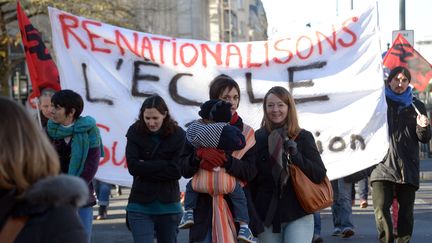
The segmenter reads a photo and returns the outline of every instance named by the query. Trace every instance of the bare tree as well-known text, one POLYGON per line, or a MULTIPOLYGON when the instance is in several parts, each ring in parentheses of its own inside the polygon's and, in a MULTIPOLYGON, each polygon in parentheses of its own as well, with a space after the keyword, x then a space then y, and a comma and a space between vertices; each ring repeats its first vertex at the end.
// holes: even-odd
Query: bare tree
MULTIPOLYGON (((29 18, 42 15, 47 15, 47 6, 54 7, 78 15, 94 19, 115 25, 128 28, 136 28, 139 26, 135 24, 135 14, 129 1, 119 0, 76 0, 72 1, 56 0, 29 0, 20 2, 22 6, 29 18)), ((10 51, 10 47, 20 45, 21 41, 17 23, 16 0, 0 0, 0 94, 7 95, 9 89, 8 85, 8 81, 11 71, 17 64, 23 61, 23 57, 11 60, 10 51)))

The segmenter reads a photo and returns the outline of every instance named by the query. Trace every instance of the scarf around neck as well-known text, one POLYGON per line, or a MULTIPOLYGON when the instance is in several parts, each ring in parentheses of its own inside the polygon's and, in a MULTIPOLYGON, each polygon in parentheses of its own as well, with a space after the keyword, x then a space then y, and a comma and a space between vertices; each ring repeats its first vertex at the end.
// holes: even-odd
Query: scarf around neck
POLYGON ((285 186, 288 180, 289 176, 289 172, 288 167, 284 168, 283 163, 283 145, 286 135, 286 131, 285 127, 280 127, 272 130, 268 137, 268 151, 271 158, 274 162, 272 166, 272 174, 274 181, 276 185, 280 186, 280 190, 285 186))
POLYGON ((408 86, 408 87, 402 94, 398 94, 393 91, 388 85, 385 89, 385 93, 386 97, 395 102, 399 104, 399 106, 401 109, 411 105, 413 100, 412 88, 408 86))
POLYGON ((231 120, 230 121, 230 125, 236 126, 238 128, 242 131, 244 128, 243 126, 246 124, 243 124, 242 118, 239 116, 237 112, 235 112, 232 116, 231 120))
POLYGON ((47 131, 49 136, 54 139, 63 139, 67 137, 72 137, 71 146, 71 157, 68 170, 68 174, 71 175, 80 176, 84 168, 84 165, 87 158, 88 152, 90 148, 101 148, 101 157, 104 157, 103 152, 104 152, 99 130, 96 125, 96 121, 90 116, 85 117, 79 117, 72 126, 66 127, 62 125, 51 120, 48 121, 47 127, 47 131))

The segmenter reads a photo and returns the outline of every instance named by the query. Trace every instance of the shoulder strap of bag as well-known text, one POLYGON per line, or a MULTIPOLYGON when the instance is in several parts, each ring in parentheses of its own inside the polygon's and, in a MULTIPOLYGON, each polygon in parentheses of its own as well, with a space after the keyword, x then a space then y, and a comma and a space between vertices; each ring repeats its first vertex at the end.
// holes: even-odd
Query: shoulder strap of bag
POLYGON ((291 138, 291 140, 295 141, 298 136, 302 130, 301 128, 300 131, 291 138))
POLYGON ((5 224, 0 233, 0 242, 5 243, 13 243, 18 235, 21 231, 25 225, 28 220, 28 217, 16 217, 14 218, 10 217, 5 224))

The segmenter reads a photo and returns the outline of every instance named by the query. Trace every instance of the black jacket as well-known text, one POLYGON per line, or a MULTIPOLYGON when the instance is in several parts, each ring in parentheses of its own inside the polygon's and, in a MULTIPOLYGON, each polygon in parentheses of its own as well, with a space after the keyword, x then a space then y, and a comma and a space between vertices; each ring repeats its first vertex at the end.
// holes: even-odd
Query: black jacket
MULTIPOLYGON (((413 186, 417 189, 419 188, 419 142, 426 143, 431 139, 431 132, 430 125, 423 127, 418 126, 416 120, 417 114, 415 110, 412 106, 405 107, 400 111, 398 111, 398 104, 390 99, 387 99, 388 110, 387 111, 388 126, 390 139, 390 144, 388 152, 382 162, 378 164, 372 172, 370 181, 389 181, 402 184, 409 184, 413 186)), ((426 110, 424 104, 420 101, 414 98, 413 103, 422 114, 426 114, 426 110)))
MULTIPOLYGON (((257 212, 261 220, 264 221, 274 192, 279 194, 278 190, 279 186, 275 184, 272 174, 272 162, 269 155, 268 148, 268 138, 269 134, 265 128, 260 128, 255 134, 257 145, 256 161, 258 173, 256 177, 250 184, 252 194, 257 212)), ((297 144, 298 153, 291 158, 294 164, 300 168, 311 181, 318 183, 322 182, 326 175, 326 170, 316 146, 313 136, 309 131, 301 130, 295 141, 297 144)), ((295 194, 290 178, 282 193, 281 197, 278 201, 276 212, 272 222, 274 232, 280 232, 280 224, 286 222, 290 222, 308 214, 303 209, 300 205, 295 194)))
MULTIPOLYGON (((211 227, 212 217, 212 199, 210 195, 199 192, 196 207, 194 210, 194 223, 190 229, 189 234, 189 242, 198 242, 203 241, 208 231, 211 227)), ((240 180, 248 182, 254 178, 257 172, 255 164, 255 152, 256 154, 255 145, 244 154, 241 160, 235 158, 228 154, 227 155, 227 160, 223 166, 226 170, 226 172, 240 180)), ((195 158, 195 148, 189 143, 187 141, 181 157, 182 169, 182 175, 186 178, 191 178, 198 170, 200 161, 195 158)), ((264 231, 257 217, 256 212, 253 206, 250 195, 246 186, 244 189, 247 200, 248 210, 250 221, 249 226, 255 235, 264 231)), ((232 212, 232 205, 228 195, 224 196, 232 212)))
MULTIPOLYGON (((100 148, 89 148, 85 162, 84 168, 80 176, 87 184, 89 190, 89 194, 87 202, 83 207, 87 207, 96 205, 96 198, 94 189, 92 181, 93 181, 99 165, 99 160, 101 152, 100 148)), ((64 139, 53 139, 49 137, 56 150, 59 157, 60 161, 61 172, 67 174, 70 162, 71 156, 71 145, 72 147, 71 141, 67 144, 64 139)))
POLYGON ((0 190, 0 230, 5 225, 6 221, 9 217, 16 217, 27 216, 29 218, 13 243, 83 243, 87 242, 87 235, 82 225, 77 213, 77 207, 82 205, 86 202, 88 190, 86 185, 82 179, 72 176, 62 175, 55 177, 50 177, 40 180, 25 192, 22 198, 17 198, 14 191, 0 190))
POLYGON ((164 203, 180 202, 180 196, 179 183, 178 181, 181 177, 179 162, 178 160, 185 141, 185 133, 183 129, 178 126, 174 133, 165 138, 161 138, 160 142, 156 142, 152 139, 150 134, 138 131, 136 123, 129 128, 127 133, 126 158, 129 172, 133 177, 133 183, 129 199, 129 203, 148 203, 157 200, 164 203))

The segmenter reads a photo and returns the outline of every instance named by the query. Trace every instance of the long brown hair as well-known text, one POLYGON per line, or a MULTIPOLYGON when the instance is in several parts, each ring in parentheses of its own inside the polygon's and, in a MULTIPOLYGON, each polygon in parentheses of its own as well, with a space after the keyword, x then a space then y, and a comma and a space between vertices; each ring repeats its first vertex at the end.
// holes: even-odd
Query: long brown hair
POLYGON ((0 97, 0 114, 5 114, 0 117, 0 188, 8 190, 15 189, 19 195, 37 181, 46 177, 57 175, 60 169, 58 157, 56 152, 44 133, 36 125, 34 121, 23 107, 17 103, 4 97, 0 97))
POLYGON ((172 119, 169 112, 168 107, 166 103, 162 97, 158 95, 152 95, 145 100, 141 106, 138 118, 136 122, 140 131, 146 133, 151 133, 147 126, 144 120, 143 116, 144 110, 154 108, 159 111, 158 112, 162 114, 167 114, 163 121, 161 128, 161 136, 166 137, 174 133, 177 127, 177 122, 172 119))
POLYGON ((288 90, 280 86, 274 86, 267 92, 264 98, 263 105, 263 109, 264 115, 261 123, 261 127, 265 127, 269 132, 275 128, 275 124, 272 124, 267 115, 266 107, 267 103, 267 99, 270 94, 272 94, 276 96, 283 102, 288 106, 288 111, 287 116, 284 122, 284 125, 287 129, 287 135, 291 138, 295 136, 299 133, 301 129, 299 125, 297 111, 296 112, 295 102, 293 97, 288 90))

